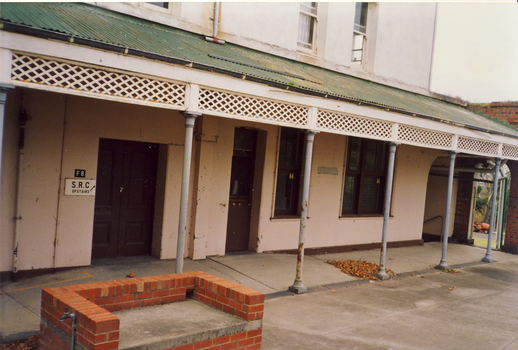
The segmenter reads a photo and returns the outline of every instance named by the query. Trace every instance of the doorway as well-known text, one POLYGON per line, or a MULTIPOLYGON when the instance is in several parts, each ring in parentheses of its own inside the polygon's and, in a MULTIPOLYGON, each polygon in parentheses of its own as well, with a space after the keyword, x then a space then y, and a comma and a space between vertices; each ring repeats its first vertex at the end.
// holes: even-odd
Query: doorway
POLYGON ((240 251, 245 251, 249 249, 250 229, 253 186, 257 135, 257 131, 243 128, 235 128, 234 143, 231 172, 231 178, 229 198, 229 206, 227 226, 226 245, 225 252, 240 251))
POLYGON ((99 146, 97 176, 92 249, 92 259, 99 258, 146 255, 150 254, 153 225, 158 158, 158 144, 106 139, 100 139, 99 146))

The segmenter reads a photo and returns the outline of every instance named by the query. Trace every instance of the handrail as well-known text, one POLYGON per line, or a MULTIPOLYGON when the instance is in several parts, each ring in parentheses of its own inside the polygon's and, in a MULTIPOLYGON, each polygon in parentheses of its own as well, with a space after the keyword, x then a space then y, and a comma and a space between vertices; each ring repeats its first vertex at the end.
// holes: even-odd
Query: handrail
POLYGON ((423 224, 423 225, 437 218, 441 218, 441 242, 442 240, 442 236, 444 221, 444 217, 443 219, 442 215, 438 215, 436 216, 424 221, 423 224))

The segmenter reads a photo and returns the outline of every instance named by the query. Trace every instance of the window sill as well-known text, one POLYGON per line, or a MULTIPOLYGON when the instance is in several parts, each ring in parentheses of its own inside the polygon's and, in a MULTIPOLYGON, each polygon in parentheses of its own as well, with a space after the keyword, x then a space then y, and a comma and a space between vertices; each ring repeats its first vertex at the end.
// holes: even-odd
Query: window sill
MULTIPOLYGON (((300 215, 281 215, 279 216, 272 217, 271 216, 270 221, 275 221, 279 222, 284 221, 300 221, 300 215)), ((308 216, 307 219, 310 219, 308 216)))
POLYGON ((366 71, 365 67, 363 63, 359 63, 352 61, 351 60, 349 67, 354 70, 362 72, 366 72, 366 71))
MULTIPOLYGON (((356 219, 383 219, 383 214, 365 214, 361 215, 349 215, 341 216, 340 215, 339 220, 356 219)), ((393 216, 394 215, 390 215, 389 218, 392 218, 393 216)))

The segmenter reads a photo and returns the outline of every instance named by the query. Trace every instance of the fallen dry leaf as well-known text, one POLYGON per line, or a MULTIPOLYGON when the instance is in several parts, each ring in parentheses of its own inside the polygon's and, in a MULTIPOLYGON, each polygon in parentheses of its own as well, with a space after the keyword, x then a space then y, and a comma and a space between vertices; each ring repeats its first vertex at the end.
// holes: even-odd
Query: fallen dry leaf
POLYGON ((336 293, 336 290, 332 289, 334 290, 329 291, 332 293, 336 293))
MULTIPOLYGON (((361 279, 378 280, 380 279, 374 275, 379 271, 379 265, 374 263, 369 262, 360 260, 329 260, 325 262, 334 266, 344 273, 361 279)), ((395 275, 395 273, 389 269, 386 268, 385 270, 387 274, 391 277, 395 275)))
POLYGON ((453 291, 456 287, 452 287, 448 289, 451 290, 449 291, 453 291))
POLYGON ((132 270, 126 277, 132 278, 136 276, 136 275, 132 270))
POLYGON ((18 341, 10 343, 4 344, 0 344, 0 349, 3 350, 36 350, 40 348, 39 345, 39 341, 40 335, 36 335, 31 337, 25 341, 18 341))

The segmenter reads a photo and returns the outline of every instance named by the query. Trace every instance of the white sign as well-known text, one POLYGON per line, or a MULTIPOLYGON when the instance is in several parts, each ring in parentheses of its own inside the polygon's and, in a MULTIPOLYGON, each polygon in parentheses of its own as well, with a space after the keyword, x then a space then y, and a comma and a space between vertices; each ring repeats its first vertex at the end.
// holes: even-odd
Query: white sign
POLYGON ((96 187, 96 180, 78 179, 65 179, 65 195, 86 196, 94 196, 96 187))

